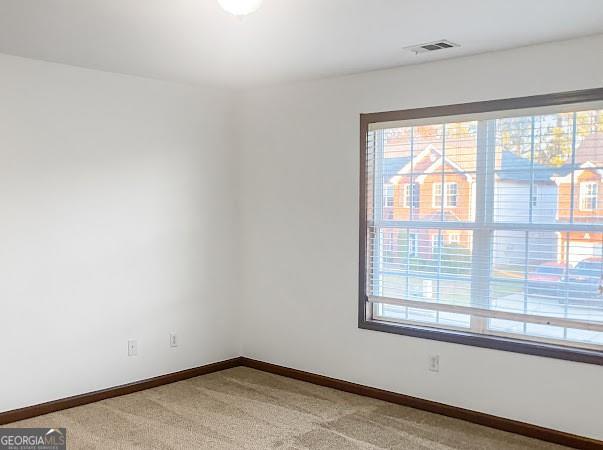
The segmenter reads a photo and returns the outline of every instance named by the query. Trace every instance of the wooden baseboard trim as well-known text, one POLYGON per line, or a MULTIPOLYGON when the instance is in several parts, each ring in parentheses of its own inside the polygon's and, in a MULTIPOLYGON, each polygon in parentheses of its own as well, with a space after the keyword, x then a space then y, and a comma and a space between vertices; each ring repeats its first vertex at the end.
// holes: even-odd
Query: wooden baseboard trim
POLYGON ((574 448, 588 450, 603 450, 603 441, 597 440, 543 427, 453 406, 393 392, 362 385, 312 373, 242 357, 241 365, 251 368, 351 393, 377 399, 434 413, 517 434, 574 448))
POLYGON ((231 359, 181 371, 155 377, 115 387, 74 396, 44 403, 0 413, 0 425, 3 425, 22 420, 58 411, 136 392, 184 380, 198 376, 220 371, 241 365, 241 357, 236 357, 231 359))
POLYGON ((593 439, 517 421, 444 404, 329 377, 286 367, 243 357, 231 359, 110 388, 5 412, 0 412, 0 425, 6 424, 62 410, 140 391, 239 366, 243 366, 355 394, 373 398, 438 414, 541 440, 584 450, 603 450, 603 441, 593 439))

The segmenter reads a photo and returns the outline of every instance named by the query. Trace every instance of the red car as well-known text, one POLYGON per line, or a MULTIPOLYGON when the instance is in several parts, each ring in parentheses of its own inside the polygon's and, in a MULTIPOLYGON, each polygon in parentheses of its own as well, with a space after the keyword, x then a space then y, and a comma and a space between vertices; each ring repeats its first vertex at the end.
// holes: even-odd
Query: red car
MULTIPOLYGON (((564 280, 566 273, 566 264, 564 263, 554 262, 546 262, 528 270, 527 285, 527 295, 537 295, 555 297, 559 296, 559 290, 561 281, 564 280)), ((571 270, 571 266, 567 266, 567 270, 571 270)))

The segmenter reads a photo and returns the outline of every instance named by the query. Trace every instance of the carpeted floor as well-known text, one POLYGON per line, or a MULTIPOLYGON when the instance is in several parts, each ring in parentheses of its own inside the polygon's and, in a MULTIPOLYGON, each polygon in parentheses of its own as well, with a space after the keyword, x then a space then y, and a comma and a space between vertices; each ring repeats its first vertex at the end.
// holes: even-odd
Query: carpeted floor
POLYGON ((67 427, 67 449, 237 449, 327 449, 473 449, 477 450, 558 449, 562 447, 445 417, 346 393, 242 367, 238 367, 141 392, 67 410, 8 425, 12 427, 67 427))

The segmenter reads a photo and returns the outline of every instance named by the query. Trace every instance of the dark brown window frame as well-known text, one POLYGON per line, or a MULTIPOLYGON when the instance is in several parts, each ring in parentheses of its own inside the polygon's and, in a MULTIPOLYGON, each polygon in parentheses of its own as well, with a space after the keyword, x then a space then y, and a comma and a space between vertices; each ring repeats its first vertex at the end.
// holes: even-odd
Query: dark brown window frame
POLYGON ((506 99, 384 112, 360 114, 360 187, 359 210, 359 295, 358 328, 453 343, 572 361, 599 365, 603 365, 603 352, 601 351, 549 344, 515 338, 510 338, 417 325, 395 324, 371 319, 366 291, 367 246, 366 235, 367 222, 366 205, 367 187, 366 166, 367 137, 370 124, 375 123, 481 113, 582 103, 603 100, 603 88, 584 90, 506 99))

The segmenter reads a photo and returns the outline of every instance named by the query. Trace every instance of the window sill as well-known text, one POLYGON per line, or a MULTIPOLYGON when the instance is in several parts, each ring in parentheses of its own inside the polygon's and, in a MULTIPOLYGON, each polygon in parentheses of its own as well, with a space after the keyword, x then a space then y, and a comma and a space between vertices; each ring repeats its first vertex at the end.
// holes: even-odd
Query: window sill
POLYGON ((469 332, 448 330, 418 325, 395 324, 387 322, 374 320, 365 320, 360 317, 358 325, 359 329, 371 330, 413 337, 440 341, 491 349, 531 355, 599 365, 603 365, 603 352, 595 350, 583 349, 504 337, 478 334, 469 332))

